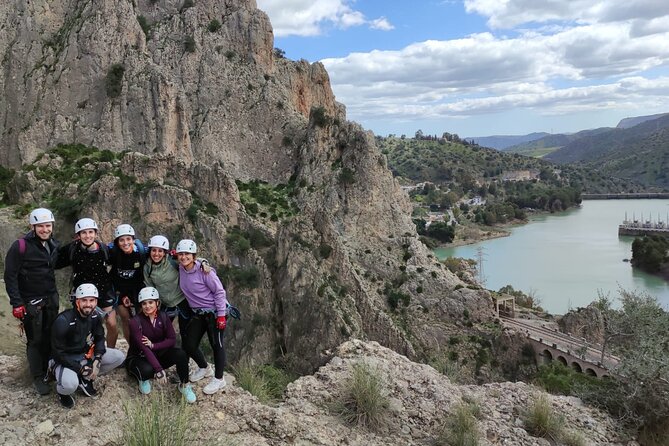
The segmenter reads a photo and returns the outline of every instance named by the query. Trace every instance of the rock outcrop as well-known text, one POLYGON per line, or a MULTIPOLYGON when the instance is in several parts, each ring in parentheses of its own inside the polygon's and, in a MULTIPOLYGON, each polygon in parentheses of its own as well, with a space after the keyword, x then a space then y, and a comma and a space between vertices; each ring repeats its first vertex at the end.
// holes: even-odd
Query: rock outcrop
MULTIPOLYGON (((194 444, 280 445, 288 444, 315 445, 433 445, 445 421, 460 403, 473 404, 480 413, 476 422, 483 445, 546 446, 551 444, 547 439, 534 437, 528 433, 524 415, 530 403, 542 391, 525 383, 497 383, 479 387, 455 385, 431 367, 411 362, 407 358, 374 343, 352 340, 341 345, 334 353, 333 359, 314 374, 302 377, 289 385, 283 401, 274 406, 263 404, 236 385, 233 377, 227 376, 229 384, 220 394, 205 396, 197 388, 198 400, 194 407, 194 421, 190 426, 194 444), (368 366, 382 380, 382 391, 389 399, 388 411, 381 426, 376 431, 347 425, 333 409, 341 399, 355 366, 361 364, 368 366)), ((23 363, 15 357, 0 355, 0 365, 4 371, 0 381, 0 441, 6 446, 37 444, 78 446, 118 444, 124 427, 129 425, 125 419, 123 404, 144 398, 121 369, 99 379, 100 396, 96 400, 77 395, 77 405, 70 411, 62 409, 53 396, 36 398, 22 383, 23 363)), ((598 410, 587 408, 576 398, 547 396, 552 411, 563 418, 564 425, 573 432, 578 432, 587 445, 635 445, 612 419, 598 410)), ((172 398, 176 391, 171 384, 164 389, 167 398, 172 398)))

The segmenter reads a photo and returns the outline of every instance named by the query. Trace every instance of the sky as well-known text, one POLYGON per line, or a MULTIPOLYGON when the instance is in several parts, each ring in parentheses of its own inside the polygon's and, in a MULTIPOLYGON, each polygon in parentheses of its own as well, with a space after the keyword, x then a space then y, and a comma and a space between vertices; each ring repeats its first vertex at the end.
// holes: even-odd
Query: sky
POLYGON ((347 107, 347 117, 379 135, 391 134, 413 136, 419 128, 425 134, 457 133, 460 137, 520 134, 535 132, 564 133, 599 127, 614 127, 621 118, 669 112, 669 0, 284 0, 256 0, 258 7, 267 13, 273 25, 276 47, 281 48, 289 59, 323 63, 327 70, 336 99, 347 107))

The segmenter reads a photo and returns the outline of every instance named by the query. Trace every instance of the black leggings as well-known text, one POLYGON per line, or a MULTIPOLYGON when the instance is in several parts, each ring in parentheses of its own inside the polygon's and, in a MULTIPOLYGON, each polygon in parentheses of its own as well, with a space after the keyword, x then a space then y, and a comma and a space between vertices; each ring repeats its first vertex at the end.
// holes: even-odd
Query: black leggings
MULTIPOLYGON (((184 299, 175 307, 171 307, 164 310, 175 310, 178 314, 177 318, 182 347, 186 352, 190 358, 192 358, 200 368, 204 368, 208 365, 205 357, 199 346, 199 341, 197 347, 193 351, 186 350, 187 340, 186 342, 187 332, 186 326, 187 327, 190 320, 193 318, 194 314, 186 299, 184 299)), ((170 320, 174 320, 174 315, 170 315, 170 320)))
POLYGON ((223 378, 223 374, 226 361, 226 356, 223 343, 224 331, 216 328, 216 315, 213 313, 195 314, 188 320, 185 330, 186 336, 182 338, 183 342, 183 347, 191 358, 199 348, 200 341, 206 332, 213 351, 215 367, 215 377, 219 379, 223 378))
MULTIPOLYGON (((164 370, 176 364, 177 373, 182 383, 188 383, 188 357, 184 350, 175 347, 171 347, 154 353, 164 370)), ((140 356, 134 356, 126 358, 126 368, 129 374, 133 376, 139 380, 144 381, 154 377, 155 373, 153 367, 146 357, 140 356)))

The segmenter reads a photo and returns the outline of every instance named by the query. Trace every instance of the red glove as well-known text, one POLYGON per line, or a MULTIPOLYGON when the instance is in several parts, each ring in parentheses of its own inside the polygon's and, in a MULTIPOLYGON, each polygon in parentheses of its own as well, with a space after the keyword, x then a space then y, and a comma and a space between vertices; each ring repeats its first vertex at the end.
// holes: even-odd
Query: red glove
MULTIPOLYGON (((19 319, 23 319, 26 315, 26 309, 24 305, 22 305, 17 307, 13 307, 12 313, 15 318, 19 319)), ((224 320, 224 324, 225 326, 225 322, 224 320)))
POLYGON ((226 327, 226 316, 218 316, 216 322, 217 329, 222 330, 224 330, 226 327))

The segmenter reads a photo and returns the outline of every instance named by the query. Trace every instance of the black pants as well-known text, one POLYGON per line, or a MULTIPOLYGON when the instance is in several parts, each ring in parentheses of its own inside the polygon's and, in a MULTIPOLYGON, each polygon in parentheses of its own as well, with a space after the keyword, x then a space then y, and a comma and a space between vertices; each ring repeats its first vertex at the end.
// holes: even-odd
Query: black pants
POLYGON ((186 327, 186 335, 183 339, 183 347, 191 358, 199 348, 200 341, 206 332, 209 342, 213 350, 215 367, 215 377, 219 379, 223 377, 224 368, 226 363, 226 356, 223 343, 224 331, 216 328, 216 315, 213 313, 195 314, 188 320, 186 327))
MULTIPOLYGON (((182 383, 188 383, 188 357, 184 350, 174 347, 156 352, 154 352, 161 366, 165 370, 174 365, 176 365, 178 375, 182 383)), ((126 358, 126 368, 129 374, 142 381, 150 379, 154 377, 155 371, 148 359, 142 356, 134 356, 126 358)))
POLYGON ((39 307, 28 304, 26 305, 27 313, 23 320, 23 323, 27 341, 26 353, 31 376, 35 379, 44 377, 50 357, 51 345, 51 327, 58 314, 58 306, 48 305, 39 307))
MULTIPOLYGON (((183 299, 177 306, 165 308, 164 310, 168 315, 172 322, 177 314, 178 316, 178 324, 182 348, 186 349, 186 328, 190 320, 194 314, 188 303, 187 299, 183 299)), ((193 351, 187 351, 188 356, 193 359, 200 368, 204 368, 208 365, 206 359, 198 344, 198 347, 193 351)))

